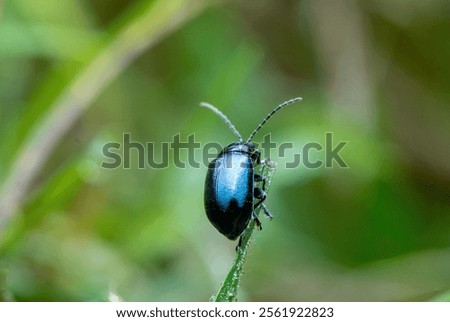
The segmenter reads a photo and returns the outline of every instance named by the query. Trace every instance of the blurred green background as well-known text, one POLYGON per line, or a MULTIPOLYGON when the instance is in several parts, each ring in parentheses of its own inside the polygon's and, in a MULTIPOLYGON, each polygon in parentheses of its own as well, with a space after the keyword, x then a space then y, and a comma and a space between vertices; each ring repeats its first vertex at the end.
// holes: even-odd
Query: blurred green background
POLYGON ((206 218, 203 208, 203 183, 207 168, 137 169, 135 153, 132 169, 102 170, 102 147, 106 142, 122 140, 123 133, 130 133, 132 141, 166 143, 178 132, 184 140, 191 132, 202 145, 212 141, 225 145, 236 139, 219 118, 197 105, 202 101, 212 102, 226 114, 245 137, 272 108, 286 99, 302 95, 304 101, 281 112, 254 138, 257 143, 269 131, 276 142, 324 142, 326 132, 333 132, 334 142, 349 141, 341 155, 350 168, 286 169, 282 166, 289 157, 270 156, 279 163, 266 204, 276 218, 271 222, 262 218, 264 230, 256 233, 247 259, 239 299, 255 301, 403 301, 448 300, 450 287, 450 12, 449 1, 355 0, 256 1, 248 3, 233 1, 4 0, 0 8, 0 295, 3 300, 32 301, 106 301, 117 296, 126 301, 205 301, 215 292, 232 264, 235 244, 218 233, 206 218))

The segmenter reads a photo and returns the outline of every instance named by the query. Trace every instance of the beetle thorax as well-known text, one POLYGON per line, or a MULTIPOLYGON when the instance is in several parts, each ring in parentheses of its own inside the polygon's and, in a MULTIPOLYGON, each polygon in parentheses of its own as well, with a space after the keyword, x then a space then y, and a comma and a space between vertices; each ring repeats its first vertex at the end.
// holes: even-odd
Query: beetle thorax
POLYGON ((231 144, 224 148, 220 154, 236 152, 238 153, 252 155, 256 149, 254 144, 250 142, 236 142, 231 144))

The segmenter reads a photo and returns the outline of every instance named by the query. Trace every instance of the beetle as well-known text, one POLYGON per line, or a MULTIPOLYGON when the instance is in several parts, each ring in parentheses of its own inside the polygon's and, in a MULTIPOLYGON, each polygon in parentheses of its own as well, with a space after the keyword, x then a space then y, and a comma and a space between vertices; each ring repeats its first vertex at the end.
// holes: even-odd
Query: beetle
MULTIPOLYGON (((228 126, 233 133, 238 137, 239 141, 227 145, 209 164, 205 181, 204 196, 204 204, 207 217, 213 226, 230 240, 235 240, 240 237, 253 217, 258 228, 263 228, 254 211, 261 206, 266 216, 272 219, 272 215, 264 204, 266 197, 266 178, 255 172, 255 168, 261 164, 260 151, 251 141, 254 136, 275 113, 287 106, 302 99, 298 97, 289 100, 275 107, 263 120, 250 135, 248 139, 244 142, 241 135, 230 121, 222 112, 212 105, 204 102, 199 105, 209 109, 220 117, 228 126), (255 185, 262 181, 262 188, 255 185)), ((241 246, 241 237, 237 246, 241 246)))

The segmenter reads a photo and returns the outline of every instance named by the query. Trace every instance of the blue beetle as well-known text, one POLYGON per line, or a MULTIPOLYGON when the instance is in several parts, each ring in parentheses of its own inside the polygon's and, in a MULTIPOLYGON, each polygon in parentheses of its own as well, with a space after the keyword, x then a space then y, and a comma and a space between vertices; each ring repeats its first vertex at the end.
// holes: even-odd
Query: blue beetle
MULTIPOLYGON (((265 187, 265 178, 255 172, 255 167, 261 164, 260 152, 251 141, 254 136, 268 120, 275 113, 288 105, 301 100, 301 98, 294 98, 279 105, 269 113, 252 133, 245 143, 242 137, 226 116, 215 107, 207 103, 201 103, 200 105, 209 109, 220 116, 238 138, 239 142, 231 143, 221 151, 215 159, 210 162, 205 180, 204 205, 208 219, 217 230, 231 240, 235 240, 242 235, 253 215, 257 227, 261 228, 261 224, 255 214, 255 210, 260 206, 268 217, 273 218, 263 202, 266 198, 265 187), (256 186, 255 182, 262 182, 262 188, 256 186)), ((238 246, 242 243, 240 238, 238 246)))

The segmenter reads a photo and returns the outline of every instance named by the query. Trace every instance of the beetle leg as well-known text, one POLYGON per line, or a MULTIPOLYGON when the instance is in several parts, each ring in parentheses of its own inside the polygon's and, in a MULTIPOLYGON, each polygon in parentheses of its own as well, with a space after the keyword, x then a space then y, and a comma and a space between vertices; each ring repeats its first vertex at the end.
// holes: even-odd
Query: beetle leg
POLYGON ((258 218, 259 217, 257 217, 255 212, 253 212, 252 215, 255 221, 256 226, 258 230, 262 230, 262 225, 258 218))
POLYGON ((242 234, 239 238, 238 244, 236 245, 235 249, 236 253, 241 246, 242 244, 242 234))
POLYGON ((265 215, 271 220, 273 219, 273 217, 269 210, 268 209, 263 202, 262 204, 261 202, 261 206, 263 210, 265 215))
POLYGON ((254 207, 254 209, 257 209, 262 203, 266 198, 267 197, 266 194, 263 189, 262 189, 258 187, 254 187, 254 198, 259 199, 255 204, 254 207))
POLYGON ((255 150, 251 157, 254 162, 256 165, 260 165, 261 163, 260 155, 260 151, 259 150, 255 150))
POLYGON ((265 165, 269 163, 270 162, 271 162, 270 158, 264 158, 264 159, 260 161, 260 165, 265 165))
POLYGON ((262 182, 262 190, 265 191, 266 191, 266 178, 258 174, 254 174, 254 181, 257 182, 262 182))
POLYGON ((257 187, 255 187, 254 190, 254 197, 261 200, 255 203, 254 208, 255 209, 260 206, 261 206, 263 210, 265 215, 270 219, 271 219, 272 221, 273 217, 268 209, 263 202, 266 198, 266 194, 261 188, 257 187))

